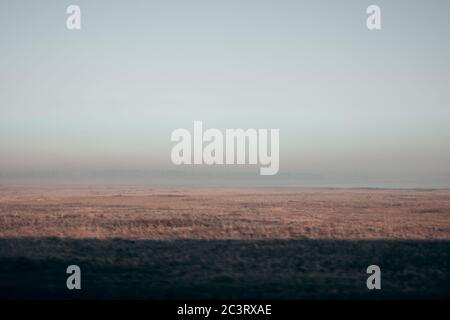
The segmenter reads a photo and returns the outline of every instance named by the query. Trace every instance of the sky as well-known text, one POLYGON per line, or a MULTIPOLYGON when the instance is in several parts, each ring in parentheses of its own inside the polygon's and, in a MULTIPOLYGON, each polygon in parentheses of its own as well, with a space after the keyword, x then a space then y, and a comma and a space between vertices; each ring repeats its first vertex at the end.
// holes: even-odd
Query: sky
POLYGON ((172 131, 178 128, 193 130, 193 120, 202 120, 205 128, 275 128, 280 130, 280 176, 273 178, 277 185, 324 185, 450 187, 450 2, 446 0, 417 1, 345 0, 294 1, 282 0, 103 1, 49 1, 0 0, 0 183, 14 179, 66 177, 94 172, 120 180, 144 172, 146 179, 172 180, 160 172, 184 171, 194 178, 206 173, 227 176, 229 182, 239 187, 241 175, 229 175, 234 172, 258 173, 259 166, 194 168, 173 165, 170 159, 172 131), (66 28, 66 8, 73 3, 81 7, 82 30, 72 32, 66 28), (369 31, 366 27, 366 9, 371 3, 381 7, 382 31, 369 31))

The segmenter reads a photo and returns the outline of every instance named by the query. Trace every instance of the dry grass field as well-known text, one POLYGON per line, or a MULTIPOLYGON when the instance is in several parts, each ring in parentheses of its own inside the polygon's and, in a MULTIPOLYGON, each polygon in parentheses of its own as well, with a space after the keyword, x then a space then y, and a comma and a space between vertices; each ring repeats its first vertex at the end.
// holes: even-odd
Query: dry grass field
POLYGON ((293 299, 354 298, 385 299, 396 298, 450 298, 450 190, 318 189, 168 189, 77 187, 5 187, 0 187, 0 298, 7 298, 261 298, 293 299), (77 263, 82 269, 82 290, 74 292, 65 289, 65 267, 77 263), (369 291, 366 287, 366 267, 377 263, 382 269, 382 291, 369 291))

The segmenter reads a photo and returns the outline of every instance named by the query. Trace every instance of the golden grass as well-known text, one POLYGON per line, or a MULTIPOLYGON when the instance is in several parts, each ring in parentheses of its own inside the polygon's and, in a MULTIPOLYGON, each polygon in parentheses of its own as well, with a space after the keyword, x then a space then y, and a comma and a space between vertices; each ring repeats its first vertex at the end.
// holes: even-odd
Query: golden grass
POLYGON ((213 240, 227 239, 246 240, 271 239, 333 239, 340 240, 385 239, 450 240, 450 190, 395 190, 333 189, 225 189, 203 190, 198 189, 158 190, 138 188, 112 188, 24 187, 0 187, 0 238, 33 237, 51 237, 81 239, 110 239, 117 238, 137 240, 163 240, 186 239, 213 240))

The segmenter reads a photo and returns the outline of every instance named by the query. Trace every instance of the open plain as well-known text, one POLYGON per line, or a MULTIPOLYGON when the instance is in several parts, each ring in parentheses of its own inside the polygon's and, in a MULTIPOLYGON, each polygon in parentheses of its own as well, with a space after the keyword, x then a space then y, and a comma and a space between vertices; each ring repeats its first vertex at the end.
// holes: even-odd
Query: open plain
POLYGON ((154 189, 139 187, 8 186, 0 188, 0 298, 144 298, 155 299, 214 298, 337 299, 348 298, 381 299, 404 298, 450 298, 450 190, 324 189, 154 189), (382 290, 371 291, 366 288, 366 267, 373 264, 380 265, 382 272, 382 290), (79 265, 82 271, 82 290, 69 291, 66 287, 66 267, 72 264, 79 265))

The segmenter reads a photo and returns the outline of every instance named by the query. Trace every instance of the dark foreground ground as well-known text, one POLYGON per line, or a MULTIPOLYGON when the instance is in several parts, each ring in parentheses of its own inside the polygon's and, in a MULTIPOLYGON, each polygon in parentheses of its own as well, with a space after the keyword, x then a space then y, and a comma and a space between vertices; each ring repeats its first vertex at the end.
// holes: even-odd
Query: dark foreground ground
POLYGON ((0 239, 0 299, 26 298, 41 299, 45 298, 156 299, 238 298, 255 299, 340 299, 344 298, 371 299, 450 299, 450 241, 380 241, 310 240, 275 240, 245 241, 237 240, 217 241, 187 240, 165 241, 140 240, 136 241, 113 240, 64 240, 54 239, 0 239), (82 271, 82 290, 74 292, 66 290, 66 267, 72 264, 79 265, 82 271), (372 264, 380 265, 382 272, 382 291, 369 291, 366 287, 366 267, 372 264), (45 253, 29 257, 30 250, 45 253))

